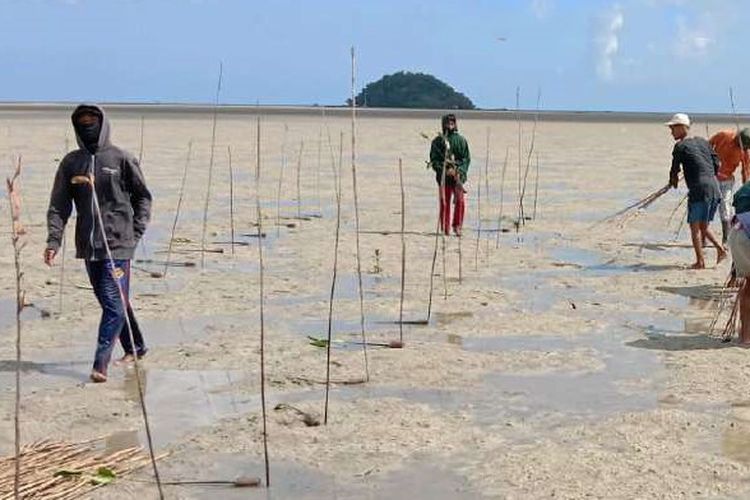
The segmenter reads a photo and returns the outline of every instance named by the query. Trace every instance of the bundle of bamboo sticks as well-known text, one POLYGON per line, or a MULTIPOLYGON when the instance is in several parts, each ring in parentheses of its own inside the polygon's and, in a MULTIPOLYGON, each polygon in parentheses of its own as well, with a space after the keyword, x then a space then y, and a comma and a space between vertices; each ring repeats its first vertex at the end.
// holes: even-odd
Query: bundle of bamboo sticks
POLYGON ((634 203, 615 213, 599 221, 599 223, 612 222, 617 222, 619 226, 623 226, 638 216, 639 213, 646 209, 671 189, 671 185, 669 183, 634 203))
MULTIPOLYGON (((59 441, 43 440, 22 447, 20 456, 21 472, 19 493, 22 498, 31 499, 65 500, 76 498, 110 481, 128 474, 150 463, 149 455, 139 447, 128 448, 112 453, 101 452, 98 448, 103 439, 96 439, 77 443, 59 441)), ((13 488, 15 464, 15 456, 0 457, 0 500, 8 500, 14 497, 13 488)))

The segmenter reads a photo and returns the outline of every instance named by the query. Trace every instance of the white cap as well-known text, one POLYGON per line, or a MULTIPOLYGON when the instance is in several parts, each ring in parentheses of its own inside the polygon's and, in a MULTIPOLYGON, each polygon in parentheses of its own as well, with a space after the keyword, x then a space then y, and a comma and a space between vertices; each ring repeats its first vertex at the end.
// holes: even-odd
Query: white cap
POLYGON ((665 126, 682 125, 690 128, 690 119, 688 115, 684 113, 675 113, 669 121, 665 122, 665 126))

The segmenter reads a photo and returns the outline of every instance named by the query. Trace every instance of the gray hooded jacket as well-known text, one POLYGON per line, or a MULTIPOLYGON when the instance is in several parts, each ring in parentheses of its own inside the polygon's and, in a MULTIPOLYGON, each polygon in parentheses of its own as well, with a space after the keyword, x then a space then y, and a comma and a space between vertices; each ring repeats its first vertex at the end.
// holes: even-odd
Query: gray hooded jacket
POLYGON ((131 259, 138 242, 143 234, 150 219, 151 196, 136 158, 125 151, 111 144, 109 122, 102 108, 96 105, 82 105, 77 107, 72 116, 75 129, 75 117, 84 109, 100 115, 101 127, 96 150, 93 155, 85 146, 77 131, 76 136, 79 148, 67 154, 60 163, 53 185, 47 216, 48 235, 47 247, 58 251, 64 230, 74 202, 77 214, 75 238, 76 244, 76 257, 89 260, 106 260, 107 255, 97 217, 90 185, 85 179, 92 173, 107 242, 114 259, 131 259))

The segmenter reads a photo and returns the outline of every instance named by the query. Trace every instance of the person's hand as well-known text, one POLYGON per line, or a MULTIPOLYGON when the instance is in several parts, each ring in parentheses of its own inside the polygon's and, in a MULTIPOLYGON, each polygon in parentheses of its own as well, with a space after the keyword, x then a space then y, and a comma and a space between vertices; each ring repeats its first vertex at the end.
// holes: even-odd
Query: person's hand
POLYGON ((56 255, 57 251, 51 248, 46 248, 43 255, 44 261, 45 264, 51 267, 53 264, 54 259, 56 255))
POLYGON ((455 178, 456 176, 456 172, 455 168, 451 167, 449 167, 446 174, 448 177, 455 178))

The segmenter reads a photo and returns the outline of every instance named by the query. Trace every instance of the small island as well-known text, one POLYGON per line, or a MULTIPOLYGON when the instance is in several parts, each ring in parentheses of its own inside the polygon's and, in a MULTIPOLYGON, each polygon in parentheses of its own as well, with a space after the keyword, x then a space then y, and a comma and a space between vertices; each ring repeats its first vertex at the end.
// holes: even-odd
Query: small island
MULTIPOLYGON (((357 107, 401 108, 422 109, 476 109, 471 100, 434 76, 422 73, 414 73, 401 71, 393 74, 384 76, 380 79, 365 86, 355 99, 357 107)), ((352 104, 350 98, 346 105, 352 104)))

